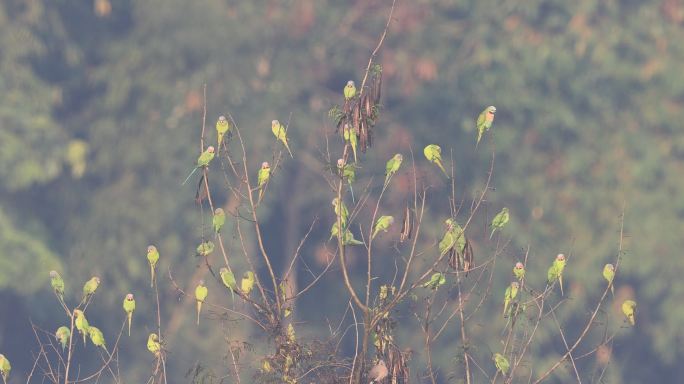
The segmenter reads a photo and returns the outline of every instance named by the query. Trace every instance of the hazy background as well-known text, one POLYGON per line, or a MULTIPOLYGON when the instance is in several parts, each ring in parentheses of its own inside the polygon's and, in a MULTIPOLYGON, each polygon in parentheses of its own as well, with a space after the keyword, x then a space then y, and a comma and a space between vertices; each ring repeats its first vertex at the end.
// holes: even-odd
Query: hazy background
MULTIPOLYGON (((260 215, 279 271, 315 217, 320 219, 303 251, 303 261, 320 271, 331 219, 331 192, 323 178, 324 134, 334 132, 327 113, 348 79, 359 80, 385 23, 391 1, 277 1, 179 0, 127 1, 5 0, 0 3, 0 350, 13 363, 12 383, 24 382, 36 349, 29 320, 52 332, 66 320, 49 288, 48 270, 59 269, 65 278, 70 302, 76 301, 84 280, 97 273, 103 281, 88 318, 102 329, 111 345, 124 317, 120 304, 126 292, 135 292, 138 302, 132 336, 121 339, 121 369, 125 382, 144 382, 153 368, 153 357, 145 350, 145 339, 156 323, 144 249, 152 242, 161 249, 163 323, 170 349, 169 372, 175 383, 197 362, 219 376, 225 375, 226 337, 264 345, 264 338, 243 321, 223 326, 208 312, 201 327, 194 326, 194 303, 178 301, 166 277, 169 266, 180 283, 192 287, 205 272, 191 255, 200 238, 200 214, 194 202, 194 185, 180 185, 196 159, 202 119, 203 83, 207 84, 207 118, 210 128, 219 114, 231 113, 244 133, 251 168, 272 157, 271 119, 291 120, 290 139, 295 156, 275 176, 260 215)), ((384 72, 384 107, 373 145, 359 174, 362 186, 381 171, 390 155, 436 142, 453 155, 459 197, 471 198, 484 185, 492 149, 497 153, 493 186, 487 205, 487 216, 507 204, 513 218, 502 239, 514 239, 497 266, 494 294, 470 325, 475 353, 492 373, 490 353, 498 348, 502 326, 499 301, 514 262, 530 245, 529 277, 543 281, 546 268, 557 252, 572 254, 566 273, 568 301, 558 315, 570 339, 574 341, 603 285, 600 270, 617 253, 621 210, 625 206, 626 255, 616 282, 616 302, 634 296, 640 305, 636 328, 619 332, 605 383, 669 382, 684 375, 684 278, 682 219, 684 212, 684 137, 681 124, 684 99, 684 4, 677 0, 647 1, 627 0, 399 1, 379 60, 384 72), (474 118, 490 103, 498 108, 493 132, 475 152, 474 118)), ((348 297, 336 267, 299 302, 295 314, 302 337, 327 338, 328 322, 339 323, 348 297)), ((425 247, 437 237, 445 213, 447 185, 416 153, 425 183, 431 184, 425 247)), ((541 330, 529 356, 537 373, 565 351, 559 336, 550 327, 541 330)), ((420 373, 424 366, 418 325, 409 310, 398 320, 406 324, 396 341, 415 350, 413 373, 420 373)), ((459 371, 456 333, 439 343, 436 363, 443 383, 459 371)), ((383 207, 397 216, 413 190, 405 168, 383 207)), ((469 234, 481 260, 494 249, 482 218, 469 234)), ((215 204, 231 206, 216 168, 215 204)), ((613 330, 622 323, 617 307, 609 304, 598 328, 607 316, 613 330)), ((549 382, 573 382, 573 371, 564 366, 549 382)), ((88 372, 98 360, 79 349, 82 372, 88 372)), ((579 362, 590 383, 596 360, 593 355, 579 362)), ((210 281, 210 298, 228 305, 229 299, 210 281)), ((378 252, 394 257, 389 235, 378 252)), ((238 252, 239 241, 226 235, 230 252, 238 252)), ((259 364, 244 358, 246 377, 259 364)), ((588 346, 595 344, 603 334, 596 332, 588 346)), ((300 285, 311 279, 300 272, 300 285)))

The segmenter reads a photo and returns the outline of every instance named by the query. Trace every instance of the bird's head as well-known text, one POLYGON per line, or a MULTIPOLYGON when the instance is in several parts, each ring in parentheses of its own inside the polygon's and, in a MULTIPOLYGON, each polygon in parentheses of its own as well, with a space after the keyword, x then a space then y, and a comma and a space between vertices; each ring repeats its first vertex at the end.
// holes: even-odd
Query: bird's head
POLYGON ((209 146, 207 149, 207 152, 210 153, 214 153, 215 149, 213 146, 209 146))
POLYGON ((49 274, 51 278, 57 278, 59 275, 57 271, 53 270, 52 269, 49 274))
POLYGON ((524 267, 524 266, 522 262, 518 262, 515 264, 515 268, 518 269, 523 269, 524 267))
POLYGON ((605 269, 612 271, 614 271, 614 265, 609 263, 605 265, 605 269))
POLYGON ((352 88, 350 87, 355 87, 355 82, 353 80, 349 80, 346 85, 347 87, 352 88))
POLYGON ((200 286, 204 286, 205 284, 204 280, 202 279, 200 279, 198 285, 200 286))
POLYGON ((220 208, 216 208, 214 212, 215 215, 222 215, 224 214, 224 210, 223 209, 219 207, 220 208))
POLYGON ((273 119, 275 120, 272 120, 272 127, 278 126, 280 124, 278 120, 277 119, 273 119))
POLYGON ((565 255, 561 253, 556 256, 556 260, 561 261, 565 261, 565 255))
POLYGON ((133 301, 134 299, 134 295, 132 293, 128 293, 126 296, 126 300, 129 301, 133 301))
POLYGON ((492 114, 492 115, 496 113, 496 107, 492 106, 488 106, 490 107, 487 107, 487 113, 492 114))
POLYGON ((270 164, 267 162, 262 162, 261 167, 263 169, 268 169, 270 168, 270 164))
POLYGON ((345 162, 344 159, 341 158, 337 160, 337 165, 340 169, 341 168, 345 166, 345 162))
POLYGON ((514 281, 515 282, 511 282, 511 288, 516 289, 520 288, 519 287, 519 283, 514 281))
POLYGON ((148 254, 151 253, 155 252, 157 250, 155 246, 153 245, 149 245, 147 248, 147 252, 148 254))
POLYGON ((227 121, 227 120, 225 116, 224 115, 220 115, 222 116, 219 116, 218 121, 222 123, 228 122, 227 121))

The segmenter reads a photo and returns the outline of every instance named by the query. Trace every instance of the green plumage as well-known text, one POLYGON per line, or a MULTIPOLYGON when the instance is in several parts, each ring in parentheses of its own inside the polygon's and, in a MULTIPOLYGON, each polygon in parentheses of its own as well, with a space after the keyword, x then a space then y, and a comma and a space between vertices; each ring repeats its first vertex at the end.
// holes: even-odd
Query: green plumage
POLYGON ((514 267, 513 270, 513 275, 519 280, 523 280, 523 279, 525 275, 525 270, 524 266, 522 262, 517 262, 514 267))
POLYGON ((150 273, 151 279, 150 286, 153 287, 155 280, 155 272, 157 263, 159 259, 160 255, 157 249, 154 245, 149 245, 147 248, 147 256, 148 262, 150 266, 150 273))
POLYGON ((424 154, 427 160, 437 165, 444 174, 448 179, 449 176, 442 164, 441 149, 442 148, 435 144, 429 144, 424 149, 424 154))
POLYGON ((186 184, 189 179, 198 169, 202 168, 207 167, 213 159, 215 155, 214 151, 215 151, 213 146, 209 146, 198 158, 197 161, 196 166, 186 178, 182 184, 186 184))
POLYGON ((455 248, 456 252, 463 252, 465 245, 465 238, 462 227, 452 219, 450 218, 445 220, 445 225, 446 229, 442 239, 439 243, 439 248, 440 256, 444 255, 451 250, 455 248))
POLYGON ((496 369, 501 372, 504 376, 506 376, 510 367, 509 361, 501 354, 499 353, 495 353, 493 357, 493 359, 495 363, 496 369))
POLYGON ((509 209, 505 206, 493 219, 491 223, 492 231, 490 235, 490 239, 491 239, 495 231, 502 228, 509 222, 510 218, 509 209))
POLYGON ((354 158, 354 162, 357 162, 357 154, 358 142, 358 138, 356 134, 349 125, 345 123, 343 130, 343 137, 345 142, 349 143, 352 149, 352 153, 354 158))
POLYGON ((371 237, 373 240, 379 231, 382 231, 387 232, 388 228, 394 223, 394 218, 391 216, 384 215, 386 216, 382 216, 376 221, 373 233, 371 237))
POLYGON ((249 296, 249 295, 253 289, 254 286, 256 281, 256 277, 252 271, 246 271, 243 275, 242 279, 241 280, 241 289, 243 293, 247 296, 249 296))
POLYGON ((350 100, 356 95, 357 89, 356 89, 354 81, 350 80, 349 80, 343 90, 345 100, 350 100))
POLYGON ((216 208, 212 219, 212 223, 215 233, 219 233, 221 229, 225 223, 226 217, 224 210, 221 208, 216 208))
POLYGON ((152 333, 148 336, 147 347, 148 351, 150 351, 155 357, 159 357, 161 353, 161 345, 159 342, 158 334, 152 333))
POLYGON ((635 326, 636 321, 635 319, 637 303, 633 300, 626 300, 622 303, 621 308, 629 323, 633 326, 635 326))
POLYGON ((136 304, 133 293, 128 293, 124 299, 123 304, 123 308, 126 314, 127 314, 128 326, 128 336, 130 336, 131 325, 132 321, 132 315, 136 308, 136 304))
POLYGON ((199 325, 200 319, 200 314, 202 305, 206 299, 206 298, 208 294, 208 290, 206 286, 204 285, 204 281, 200 280, 198 285, 196 287, 195 292, 195 296, 197 304, 197 325, 199 325))
POLYGON ((99 277, 95 276, 94 276, 84 284, 83 289, 83 302, 86 302, 96 291, 99 286, 100 282, 100 281, 99 277))
POLYGON ((332 206, 334 207, 334 211, 336 215, 336 216, 340 217, 340 220, 343 228, 347 227, 347 222, 349 214, 348 208, 347 208, 346 204, 342 201, 340 205, 338 198, 336 196, 332 201, 332 206))
POLYGON ((62 278, 58 272, 53 270, 54 271, 50 271, 51 283, 52 288, 55 294, 59 297, 60 301, 63 301, 64 292, 65 290, 65 286, 64 282, 62 278))
POLYGON ((216 124, 217 138, 217 147, 218 149, 217 151, 219 154, 224 140, 224 138, 229 131, 230 127, 229 123, 225 116, 221 115, 218 119, 216 124))
POLYGON ((387 185, 390 179, 399 169, 403 160, 403 154, 395 154, 386 164, 386 176, 384 184, 387 185))
POLYGON ((76 327, 79 332, 83 337, 84 345, 86 344, 86 338, 88 335, 89 324, 82 310, 77 309, 72 312, 76 318, 74 322, 76 327))
POLYGON ((563 295, 563 282, 562 277, 566 262, 565 256, 562 254, 558 254, 552 265, 547 272, 547 281, 549 285, 553 284, 557 280, 559 284, 561 292, 561 295, 563 295))
POLYGON ((288 144, 287 133, 285 129, 278 120, 272 120, 272 132, 278 141, 279 140, 285 146, 289 154, 293 159, 293 155, 290 149, 288 144))
POLYGON ((219 274, 222 282, 230 291, 234 299, 234 291, 237 291, 237 284, 236 279, 232 271, 225 267, 219 269, 219 274))
POLYGON ((0 354, 0 374, 2 375, 4 382, 7 382, 10 374, 11 369, 11 365, 8 359, 2 354, 0 354))
POLYGON ((271 169, 269 162, 263 162, 258 172, 258 177, 257 182, 258 180, 259 196, 259 201, 262 199, 265 187, 270 178, 271 169))
POLYGON ((479 144, 482 136, 486 131, 490 129, 494 120, 494 116, 496 112, 496 108, 493 106, 489 106, 483 110, 479 115, 476 122, 476 128, 478 132, 477 143, 479 144))
POLYGON ((608 283, 609 287, 610 285, 611 294, 614 295, 614 289, 613 282, 615 275, 615 269, 613 265, 614 264, 606 264, 603 269, 602 273, 604 278, 608 283))
POLYGON ((104 336, 100 329, 96 328, 98 327, 91 326, 88 329, 88 331, 91 341, 94 345, 98 347, 102 347, 103 349, 107 350, 105 341, 104 336))
POLYGON ((64 351, 69 340, 71 336, 71 333, 69 328, 65 326, 60 326, 55 333, 55 335, 56 339, 60 342, 63 350, 64 351))
POLYGON ((519 283, 517 282, 511 282, 511 284, 506 288, 504 296, 504 305, 503 314, 505 317, 510 303, 513 299, 514 300, 518 293, 519 289, 519 283))

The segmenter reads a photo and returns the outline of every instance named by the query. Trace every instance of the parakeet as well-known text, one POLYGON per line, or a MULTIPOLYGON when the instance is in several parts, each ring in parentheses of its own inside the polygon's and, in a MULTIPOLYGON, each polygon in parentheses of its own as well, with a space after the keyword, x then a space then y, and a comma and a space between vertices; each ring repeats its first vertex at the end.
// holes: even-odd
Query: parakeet
POLYGON ((355 180, 355 176, 356 168, 354 164, 347 164, 344 159, 341 158, 337 160, 337 166, 339 173, 343 180, 347 181, 352 199, 353 203, 355 201, 352 184, 353 184, 355 180))
POLYGON ((387 185, 390 179, 399 169, 403 160, 403 154, 396 153, 386 164, 386 176, 384 184, 387 185))
POLYGON ((230 290, 231 294, 234 299, 234 294, 233 292, 237 290, 237 284, 236 279, 232 271, 225 267, 220 267, 219 274, 224 285, 230 290))
POLYGON ((133 293, 128 293, 125 298, 123 302, 123 308, 127 315, 128 323, 128 334, 130 337, 130 333, 133 311, 134 313, 136 306, 136 304, 133 293))
POLYGON ((351 80, 349 80, 343 90, 345 100, 351 100, 356 94, 357 90, 355 86, 355 82, 351 80))
POLYGON ((61 301, 63 301, 64 292, 65 288, 64 282, 62 278, 58 272, 54 270, 53 269, 50 273, 51 281, 51 285, 55 294, 58 296, 61 301))
POLYGON ((107 349, 105 344, 105 340, 103 334, 99 328, 92 326, 88 327, 88 331, 91 341, 94 345, 98 347, 102 347, 106 351, 107 349))
POLYGON ((160 255, 157 249, 154 245, 149 245, 147 248, 147 256, 148 262, 150 266, 151 281, 150 286, 153 287, 155 280, 155 272, 157 263, 160 255))
POLYGON ((349 143, 352 149, 352 153, 354 158, 354 162, 357 162, 357 154, 358 142, 358 138, 355 131, 348 125, 350 124, 345 123, 343 129, 343 135, 344 141, 349 143))
POLYGON ((261 200, 264 192, 264 188, 266 184, 270 178, 270 174, 271 170, 269 162, 263 162, 259 170, 258 175, 258 186, 260 190, 259 193, 259 200, 261 200))
POLYGON ((226 216, 224 210, 221 208, 216 208, 213 215, 212 222, 214 229, 215 233, 219 233, 222 227, 225 223, 226 216))
POLYGON ((151 333, 148 337, 147 346, 148 351, 150 351, 155 357, 159 357, 159 356, 161 352, 161 344, 159 343, 159 339, 157 334, 155 333, 151 333))
POLYGON ((369 384, 379 383, 382 380, 387 377, 389 372, 384 361, 380 359, 377 364, 371 368, 367 375, 370 380, 369 384))
POLYGON ((430 280, 423 284, 422 287, 427 288, 429 288, 435 290, 439 288, 439 286, 444 285, 446 282, 446 278, 444 274, 439 272, 435 272, 431 277, 430 280))
POLYGON ((483 110, 479 115, 477 119, 476 126, 478 132, 477 143, 479 143, 484 132, 490 129, 494 120, 494 116, 496 112, 496 108, 493 106, 489 106, 483 110))
POLYGON ((502 228, 509 222, 510 218, 509 209, 505 206, 498 214, 494 216, 491 223, 492 231, 490 235, 490 239, 492 238, 495 231, 502 228))
POLYGON ((195 290, 195 296, 197 303, 197 325, 199 325, 201 308, 204 301, 205 301, 208 294, 208 290, 206 286, 204 285, 204 281, 200 280, 195 290))
POLYGON ((221 115, 218 119, 216 124, 216 128, 218 141, 217 148, 218 148, 217 152, 220 153, 220 151, 224 138, 224 137, 229 130, 230 126, 228 121, 225 116, 221 115))
POLYGON ((561 292, 561 295, 563 295, 563 289, 562 276, 566 261, 564 254, 558 254, 552 265, 547 272, 547 276, 548 284, 550 285, 557 280, 558 280, 561 292))
POLYGON ((208 166, 213 159, 215 155, 215 151, 213 146, 209 146, 198 158, 196 167, 190 173, 182 184, 186 184, 189 179, 198 169, 203 168, 208 166))
MULTIPOLYGON (((346 228, 344 234, 342 237, 342 241, 343 245, 363 245, 364 243, 355 239, 352 232, 346 228)), ((331 234, 330 239, 338 236, 339 232, 338 222, 335 222, 331 228, 331 234)))
POLYGON ((347 208, 346 204, 342 201, 341 205, 337 197, 335 197, 332 201, 331 203, 334 208, 335 215, 340 217, 340 220, 343 228, 347 226, 347 221, 349 214, 348 208, 347 208))
POLYGON ((69 328, 65 326, 60 326, 55 333, 55 335, 56 339, 61 343, 63 352, 68 342, 71 335, 71 333, 69 328))
POLYGON ((372 239, 376 236, 379 231, 382 231, 387 232, 388 228, 394 223, 394 218, 391 216, 386 215, 382 216, 376 221, 373 233, 371 237, 372 239))
POLYGON ((241 289, 243 293, 248 297, 251 292, 255 284, 255 276, 253 272, 251 271, 246 271, 243 275, 241 282, 241 289))
POLYGON ((611 294, 614 295, 614 290, 613 281, 615 274, 615 269, 613 265, 609 263, 604 266, 603 271, 603 277, 605 278, 609 285, 611 290, 611 294))
POLYGON ((521 281, 524 278, 525 272, 524 266, 522 262, 516 262, 516 263, 513 269, 513 273, 516 278, 517 279, 521 281))
POLYGON ((83 311, 79 309, 74 309, 73 313, 76 318, 75 323, 77 330, 83 335, 84 346, 86 342, 86 338, 88 334, 89 325, 87 320, 83 311))
POLYGON ((509 361, 501 354, 499 353, 495 353, 493 357, 494 362, 497 369, 499 371, 505 376, 507 373, 510 367, 509 361))
POLYGON ((631 300, 626 300, 622 303, 621 307, 624 314, 629 322, 632 326, 635 326, 635 317, 637 304, 635 301, 631 300))
POLYGON ((11 365, 8 359, 2 354, 0 354, 0 373, 2 376, 5 383, 8 381, 8 378, 10 374, 11 369, 11 365))
POLYGON ((438 246, 439 246, 440 256, 444 255, 457 245, 456 252, 462 252, 465 246, 465 238, 463 234, 463 230, 458 223, 456 223, 453 219, 449 218, 445 220, 445 225, 446 229, 443 237, 438 246))
POLYGON ((293 155, 289 147, 287 140, 287 134, 285 129, 278 120, 273 120, 272 123, 272 131, 277 140, 281 141, 288 151, 288 152, 293 159, 293 155))
POLYGON ((100 282, 100 281, 99 277, 95 276, 94 276, 84 284, 83 289, 83 302, 86 302, 95 292, 99 286, 100 282))
POLYGON ((518 293, 519 289, 519 283, 515 281, 514 281, 506 288, 504 296, 504 304, 503 315, 505 316, 507 312, 508 308, 509 305, 512 300, 514 300, 518 293))
POLYGON ((424 154, 427 160, 437 165, 444 174, 448 179, 449 176, 442 164, 441 151, 441 147, 435 144, 429 144, 424 149, 424 154))
POLYGON ((214 243, 211 241, 207 240, 207 241, 201 243, 197 246, 196 251, 197 255, 205 257, 212 253, 214 251, 215 247, 214 243))

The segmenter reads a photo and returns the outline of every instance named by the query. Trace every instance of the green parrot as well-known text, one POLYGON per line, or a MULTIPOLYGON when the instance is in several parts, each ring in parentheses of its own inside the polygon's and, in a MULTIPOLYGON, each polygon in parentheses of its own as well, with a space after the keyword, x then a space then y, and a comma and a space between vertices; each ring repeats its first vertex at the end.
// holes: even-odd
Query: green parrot
POLYGON ((510 286, 506 288, 504 296, 504 304, 503 315, 505 316, 507 312, 509 305, 512 300, 514 300, 518 293, 519 289, 519 283, 515 281, 511 282, 510 286))
POLYGON ((609 263, 604 266, 603 271, 603 277, 605 278, 609 285, 611 290, 611 294, 614 295, 614 291, 613 280, 615 276, 615 269, 613 265, 609 263))
POLYGON ((552 265, 548 270, 547 275, 547 280, 549 285, 558 280, 560 286, 561 294, 563 296, 563 290, 562 277, 563 271, 565 267, 566 261, 564 254, 558 254, 552 265))
POLYGON ((226 218, 224 210, 221 208, 216 208, 213 215, 212 222, 214 228, 214 232, 218 234, 225 223, 226 218))
POLYGON ((350 124, 345 123, 343 129, 343 137, 344 141, 349 143, 352 149, 354 160, 356 162, 358 161, 357 158, 358 138, 356 134, 353 129, 348 125, 350 124))
POLYGON ((335 197, 332 201, 332 206, 334 207, 334 211, 336 215, 336 216, 340 216, 342 227, 346 227, 349 214, 349 213, 348 209, 346 205, 343 201, 340 205, 337 197, 335 197))
POLYGON ((353 184, 355 180, 355 176, 356 168, 353 164, 346 164, 344 159, 341 158, 337 160, 337 165, 339 174, 343 179, 347 181, 352 199, 353 203, 355 201, 354 196, 352 184, 353 184))
POLYGON ((103 334, 99 328, 92 326, 88 327, 88 331, 91 341, 94 345, 98 347, 102 347, 106 352, 107 350, 103 334))
POLYGON ((197 325, 199 325, 200 319, 200 314, 202 305, 206 299, 206 298, 208 294, 208 290, 206 286, 204 284, 204 280, 200 280, 195 290, 195 296, 197 303, 197 325))
POLYGON ((357 90, 355 86, 355 82, 351 80, 349 80, 343 90, 345 100, 347 101, 352 99, 356 94, 357 90))
POLYGON ((243 275, 241 282, 241 289, 246 296, 250 296, 249 295, 253 289, 256 281, 254 273, 251 271, 246 271, 243 275))
POLYGON ((261 200, 264 192, 265 185, 269 181, 270 177, 271 170, 269 162, 263 162, 258 172, 258 188, 260 189, 259 196, 259 200, 261 200))
POLYGON ((375 238, 375 237, 379 231, 382 231, 387 232, 389 227, 394 223, 394 219, 393 216, 383 215, 385 216, 382 216, 376 221, 373 233, 371 237, 371 239, 375 238))
POLYGON ((442 164, 441 151, 441 147, 435 144, 429 144, 424 149, 424 154, 427 160, 437 165, 444 174, 449 178, 449 176, 442 164))
POLYGON ((228 132, 230 128, 229 122, 228 121, 225 116, 221 115, 218 119, 216 124, 216 128, 218 140, 217 151, 220 155, 220 151, 223 141, 224 137, 228 132))
POLYGON ((293 158, 293 155, 289 147, 287 140, 287 134, 285 129, 278 120, 272 120, 272 131, 277 140, 281 141, 283 143, 291 157, 293 158))
POLYGON ((514 267, 513 269, 513 273, 516 278, 520 281, 523 280, 525 274, 525 270, 524 266, 522 262, 517 262, 514 267))
POLYGON ((446 228, 445 233, 442 239, 439 243, 440 256, 444 255, 451 250, 454 246, 458 246, 457 251, 462 253, 465 246, 465 238, 463 235, 463 230, 460 225, 450 218, 445 220, 445 224, 446 228))
POLYGON ((190 173, 182 184, 185 185, 189 179, 197 170, 201 168, 208 167, 210 162, 212 161, 215 155, 215 151, 213 146, 209 146, 198 158, 196 167, 190 173))
POLYGON ((478 132, 477 143, 478 145, 484 132, 490 129, 494 120, 494 116, 496 112, 496 108, 493 106, 489 106, 483 110, 479 115, 477 119, 476 126, 478 132))
POLYGON ((422 287, 427 288, 431 288, 429 289, 435 290, 439 288, 439 286, 443 285, 446 283, 446 279, 445 275, 439 272, 436 272, 438 273, 434 273, 431 277, 430 280, 423 284, 422 287))
POLYGON ((162 348, 161 347, 158 336, 156 333, 151 333, 148 337, 147 346, 148 351, 150 351, 154 356, 158 358, 160 356, 162 348))
POLYGON ((147 248, 147 258, 150 266, 151 280, 151 285, 149 286, 153 287, 154 286, 155 278, 155 271, 158 260, 160 255, 157 249, 154 245, 149 245, 147 248))
POLYGON ((86 302, 95 292, 99 286, 100 282, 100 281, 99 277, 95 276, 94 276, 84 284, 83 289, 83 302, 86 302))
POLYGON ((632 326, 635 326, 635 315, 637 304, 634 300, 626 300, 622 303, 621 308, 622 310, 627 319, 632 326))
POLYGON ((230 291, 234 300, 234 291, 237 291, 237 284, 236 279, 232 271, 225 267, 219 269, 219 274, 223 283, 230 291))
POLYGON ((10 374, 11 369, 11 365, 8 359, 2 354, 0 354, 0 373, 2 376, 5 383, 6 383, 10 374))
POLYGON ((63 352, 71 336, 71 333, 69 328, 65 326, 60 326, 55 333, 55 335, 56 339, 61 343, 63 352))
POLYGON ((215 247, 214 243, 211 241, 207 240, 207 241, 201 243, 197 246, 196 250, 196 254, 200 256, 206 257, 214 251, 215 247))
POLYGON ((49 272, 51 279, 51 285, 55 294, 57 295, 61 302, 62 301, 63 301, 65 286, 64 282, 62 278, 58 272, 54 270, 53 270, 49 272))
MULTIPOLYGON (((342 241, 343 245, 363 245, 364 243, 355 239, 352 232, 350 230, 346 229, 342 238, 342 241)), ((339 232, 338 222, 335 222, 331 228, 331 233, 330 240, 334 237, 338 236, 339 232)))
POLYGON ((387 185, 390 179, 399 169, 403 160, 403 154, 396 153, 386 164, 386 176, 384 184, 387 185))
POLYGON ((509 222, 510 218, 509 209, 505 207, 493 218, 491 223, 492 231, 490 235, 490 239, 492 238, 495 231, 502 228, 509 222))
POLYGON ((74 309, 73 313, 76 318, 75 323, 77 330, 82 334, 85 346, 86 343, 86 338, 88 334, 89 325, 87 320, 83 311, 79 309, 74 309))
POLYGON ((504 376, 506 375, 510 367, 509 361, 501 354, 500 353, 496 353, 493 355, 493 359, 495 363, 497 370, 501 372, 504 376))
POLYGON ((136 304, 133 293, 128 293, 123 301, 123 308, 124 310, 127 315, 128 323, 128 334, 130 337, 130 333, 133 311, 134 313, 136 306, 136 304))

